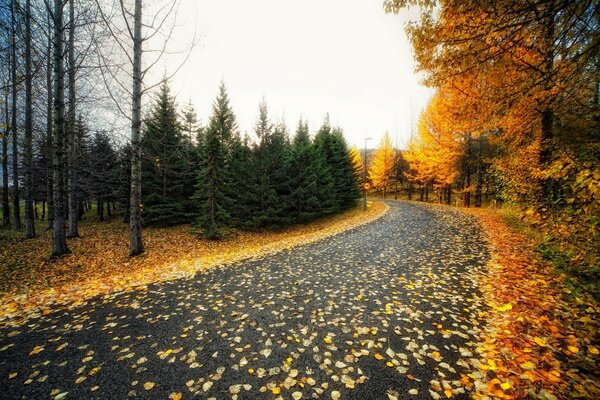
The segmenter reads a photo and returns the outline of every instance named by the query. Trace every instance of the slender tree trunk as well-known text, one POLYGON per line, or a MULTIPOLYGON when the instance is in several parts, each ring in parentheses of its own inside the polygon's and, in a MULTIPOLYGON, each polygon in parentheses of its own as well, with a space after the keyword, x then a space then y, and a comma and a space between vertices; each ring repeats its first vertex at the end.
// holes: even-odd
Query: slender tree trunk
POLYGON ((2 140, 2 180, 3 184, 2 193, 2 202, 3 218, 2 225, 6 227, 10 225, 10 215, 9 194, 8 155, 8 139, 10 131, 8 102, 9 98, 9 93, 7 88, 4 95, 5 105, 5 134, 2 140))
POLYGON ((53 227, 53 256, 60 256, 70 252, 67 246, 66 237, 64 204, 65 200, 64 185, 64 141, 65 131, 64 76, 63 53, 63 5, 62 0, 54 0, 54 10, 53 14, 54 26, 53 38, 54 97, 54 118, 53 141, 53 188, 54 204, 53 227))
POLYGON ((97 200, 97 213, 99 223, 104 221, 104 202, 102 198, 100 196, 97 200))
POLYGON ((107 217, 109 220, 112 216, 111 205, 111 203, 110 200, 106 201, 106 205, 107 217))
POLYGON ((407 190, 408 200, 412 200, 413 190, 413 185, 412 181, 409 181, 407 190))
POLYGON ((134 19, 133 58, 133 80, 132 103, 132 155, 131 178, 130 223, 130 256, 134 256, 143 252, 144 248, 142 240, 142 223, 141 206, 142 202, 141 193, 141 113, 142 77, 141 73, 142 43, 142 0, 135 0, 134 19))
POLYGON ((17 113, 17 104, 18 100, 17 91, 17 83, 16 36, 16 27, 15 8, 17 7, 16 0, 13 0, 11 8, 12 34, 12 63, 11 67, 12 79, 12 121, 11 125, 12 137, 12 158, 13 180, 13 209, 14 229, 18 231, 21 230, 20 206, 19 187, 19 174, 18 155, 19 151, 18 146, 17 113))
POLYGON ((25 134, 24 153, 25 159, 25 203, 26 235, 27 238, 34 238, 36 235, 35 228, 33 198, 34 194, 33 181, 33 175, 32 132, 33 128, 32 123, 33 116, 32 99, 32 71, 31 48, 31 0, 26 0, 25 11, 25 23, 26 27, 25 38, 25 134))
POLYGON ((429 182, 426 182, 424 187, 425 201, 426 202, 430 201, 429 200, 429 182))
POLYGON ((51 53, 52 55, 52 38, 51 17, 48 21, 49 27, 47 45, 47 55, 46 75, 47 95, 47 107, 46 130, 46 145, 44 150, 46 151, 46 158, 49 164, 46 169, 47 189, 47 205, 48 209, 47 214, 47 229, 53 229, 54 204, 53 191, 53 176, 54 172, 52 163, 53 157, 53 132, 52 128, 53 122, 52 118, 53 112, 53 102, 52 75, 53 67, 51 53))
POLYGON ((78 166, 79 140, 76 124, 76 104, 75 81, 75 56, 74 47, 75 23, 74 0, 69 0, 69 34, 68 53, 69 69, 68 73, 69 89, 69 110, 68 121, 69 131, 68 154, 68 218, 69 222, 68 227, 68 237, 79 237, 78 226, 79 219, 77 191, 78 181, 78 166))
POLYGON ((42 221, 45 220, 46 214, 46 202, 44 199, 42 202, 42 212, 41 219, 42 221))
POLYGON ((420 187, 420 200, 422 203, 425 199, 425 191, 424 184, 421 184, 420 187))

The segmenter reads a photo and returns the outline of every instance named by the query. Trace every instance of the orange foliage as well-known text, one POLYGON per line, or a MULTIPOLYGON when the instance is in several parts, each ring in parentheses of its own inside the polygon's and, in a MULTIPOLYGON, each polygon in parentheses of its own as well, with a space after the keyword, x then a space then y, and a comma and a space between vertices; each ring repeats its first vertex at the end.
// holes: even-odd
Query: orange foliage
POLYGON ((600 391, 598 371, 599 309, 595 303, 579 297, 564 287, 563 276, 554 276, 550 268, 542 263, 534 251, 534 243, 530 238, 507 227, 500 216, 492 210, 471 210, 470 212, 478 216, 488 235, 493 247, 492 260, 487 274, 481 276, 479 282, 490 309, 486 313, 487 326, 478 349, 484 359, 479 368, 487 378, 487 385, 478 388, 478 396, 493 396, 497 398, 531 398, 535 392, 541 398, 600 398, 600 391), (564 301, 563 296, 572 296, 569 301, 564 301))

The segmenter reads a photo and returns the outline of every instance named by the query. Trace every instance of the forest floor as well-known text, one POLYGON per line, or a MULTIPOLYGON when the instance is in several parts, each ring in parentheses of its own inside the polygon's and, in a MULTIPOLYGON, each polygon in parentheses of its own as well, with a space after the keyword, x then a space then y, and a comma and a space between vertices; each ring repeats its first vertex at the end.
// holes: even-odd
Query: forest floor
POLYGON ((0 324, 21 324, 29 319, 45 315, 60 305, 76 306, 95 296, 136 288, 154 282, 189 276, 200 270, 247 258, 258 257, 295 246, 312 242, 371 221, 383 215, 388 207, 381 203, 370 203, 367 211, 357 208, 338 215, 322 218, 309 223, 272 231, 249 232, 233 231, 224 240, 212 241, 204 239, 193 233, 189 226, 181 226, 165 228, 147 228, 144 232, 145 254, 134 258, 128 257, 128 225, 123 223, 118 215, 111 220, 101 223, 86 215, 80 226, 80 238, 68 239, 71 254, 57 259, 51 259, 51 233, 43 228, 43 223, 38 224, 38 237, 29 241, 9 230, 0 231, 0 324))

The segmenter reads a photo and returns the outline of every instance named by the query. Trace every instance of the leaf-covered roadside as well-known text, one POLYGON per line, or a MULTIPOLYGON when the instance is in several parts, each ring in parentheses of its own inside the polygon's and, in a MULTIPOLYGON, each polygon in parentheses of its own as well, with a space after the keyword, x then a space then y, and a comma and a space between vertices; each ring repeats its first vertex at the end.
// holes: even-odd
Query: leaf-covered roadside
POLYGON ((0 250, 0 325, 10 324, 19 325, 31 318, 36 318, 49 313, 59 305, 77 306, 94 296, 135 288, 142 289, 144 284, 191 275, 199 270, 247 258, 260 256, 318 240, 369 222, 383 215, 388 207, 382 203, 374 203, 366 212, 356 209, 331 217, 277 231, 249 232, 238 232, 227 239, 219 241, 201 239, 191 233, 188 226, 148 229, 146 242, 147 250, 143 256, 132 258, 127 257, 128 243, 128 226, 117 221, 105 224, 85 223, 81 226, 81 237, 70 242, 73 253, 58 259, 50 259, 47 251, 51 238, 49 232, 28 241, 16 240, 4 241, 0 250))
POLYGON ((478 216, 492 244, 492 259, 489 266, 488 274, 481 276, 480 285, 490 309, 487 316, 487 326, 478 349, 482 357, 482 362, 479 368, 487 385, 479 385, 475 398, 530 398, 551 399, 574 398, 600 398, 599 342, 600 336, 598 313, 600 309, 592 299, 571 291, 565 284, 565 276, 556 274, 550 265, 544 263, 535 251, 535 243, 531 238, 508 227, 499 214, 492 210, 469 210, 478 216))

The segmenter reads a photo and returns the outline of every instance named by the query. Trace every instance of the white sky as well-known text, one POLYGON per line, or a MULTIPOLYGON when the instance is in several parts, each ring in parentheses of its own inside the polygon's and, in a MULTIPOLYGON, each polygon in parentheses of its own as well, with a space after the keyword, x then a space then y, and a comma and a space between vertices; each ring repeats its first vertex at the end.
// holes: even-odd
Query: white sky
MULTIPOLYGON (((283 117, 293 133, 300 115, 308 119, 312 134, 321 124, 325 114, 329 112, 332 123, 341 126, 349 143, 362 148, 365 136, 373 137, 368 147, 375 147, 386 129, 402 148, 410 136, 411 104, 414 125, 429 96, 429 90, 419 85, 419 78, 414 72, 413 56, 404 29, 409 13, 397 16, 384 14, 381 0, 183 0, 177 21, 181 30, 174 39, 175 45, 189 40, 195 27, 200 40, 182 69, 170 82, 181 108, 191 99, 202 122, 206 124, 221 77, 225 81, 241 132, 252 133, 260 99, 265 96, 273 120, 283 117)), ((176 65, 165 65, 167 71, 176 65)))

